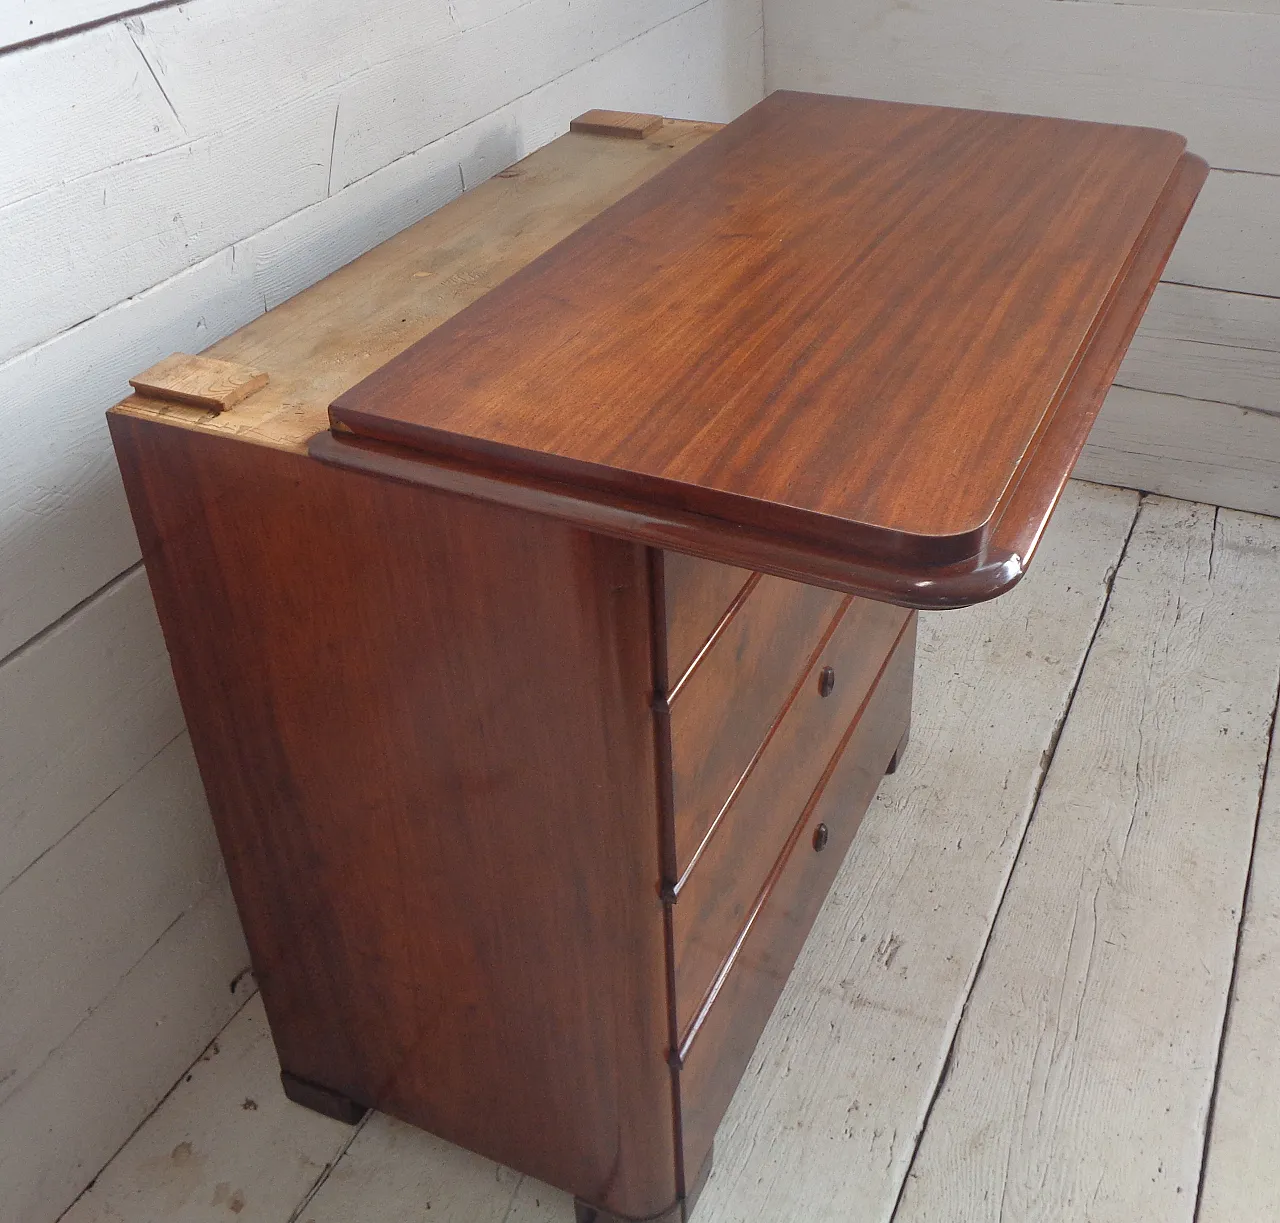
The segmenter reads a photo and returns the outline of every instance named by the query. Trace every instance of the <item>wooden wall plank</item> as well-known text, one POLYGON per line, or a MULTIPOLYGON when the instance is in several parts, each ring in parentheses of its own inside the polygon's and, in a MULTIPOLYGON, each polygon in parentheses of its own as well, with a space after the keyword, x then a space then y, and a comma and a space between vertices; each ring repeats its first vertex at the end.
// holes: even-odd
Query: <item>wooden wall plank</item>
POLYGON ((128 391, 127 377, 172 351, 196 351, 262 312, 261 293, 256 296, 247 270, 230 249, 158 287, 5 364, 0 365, 0 431, 6 439, 0 463, 0 647, 2 658, 135 562, 139 554, 107 434, 104 410, 128 391))
POLYGON ((746 1219, 826 1219, 870 1220, 889 1218, 909 1160, 1025 827, 1040 779, 1136 511, 1137 495, 1072 482, 1027 579, 1004 599, 961 611, 921 615, 912 740, 901 771, 883 782, 716 1137, 715 1168, 696 1210, 700 1223, 739 1223, 746 1219))
POLYGON ((0 975, 6 1002, 0 1010, 0 1108, 112 990, 177 918, 199 900, 221 873, 221 861, 189 740, 182 734, 0 894, 0 975))
POLYGON ((7 1214, 26 1223, 53 1223, 131 1133, 241 1005, 253 984, 244 973, 249 959, 225 879, 221 875, 202 899, 181 916, 101 1003, 0 1108, 0 1179, 7 1214))
POLYGON ((1121 386, 1243 406, 1280 415, 1280 298, 1220 291, 1170 283, 1159 284, 1115 381, 1121 386))
MULTIPOLYGON (((107 21, 116 16, 147 6, 149 0, 56 0, 10 0, 0 11, 0 49, 42 38, 46 38, 92 23, 107 21)), ((168 0, 174 4, 180 0, 168 0)))
POLYGON ((426 142, 422 138, 424 113, 432 116, 428 139, 441 135, 496 104, 505 104, 694 7, 690 0, 639 0, 625 5, 606 0, 530 0, 498 19, 470 27, 421 56, 391 56, 345 84, 340 92, 333 172, 333 187, 345 186, 426 142))
POLYGON ((1140 4, 1147 7, 1166 9, 1217 10, 1238 13, 1267 14, 1280 14, 1280 0, 1069 0, 1069 2, 1084 3, 1140 4))
POLYGON ((1280 1219, 1280 1047, 1275 1036, 1280 1030, 1280 828, 1280 745, 1274 732, 1270 760, 1261 809, 1226 1036, 1216 1090, 1198 1223, 1238 1223, 1242 1220, 1280 1219))
POLYGON ((1152 498, 1144 502, 959 1030, 950 1070, 927 1124, 896 1220, 1029 1218, 1055 1203, 1055 1217, 1094 1220, 1193 1219, 1204 1132, 1280 667, 1280 521, 1152 498))
POLYGON ((1165 270, 1163 279, 1175 282, 1280 297, 1280 243, 1276 235, 1276 218, 1280 213, 1280 177, 1274 172, 1263 174, 1215 170, 1211 172, 1165 270))
POLYGON ((758 4, 732 0, 706 0, 688 13, 293 215, 0 367, 0 427, 8 441, 0 466, 0 573, 0 658, 137 560, 138 552, 105 430, 104 410, 128 393, 127 378, 172 351, 197 352, 454 197, 464 175, 469 188, 567 129, 569 118, 594 104, 727 119, 759 98, 763 69, 763 41, 758 4))
POLYGON ((310 101, 287 107, 265 106, 257 118, 156 153, 85 175, 5 207, 0 252, 9 290, 0 309, 0 360, 8 359, 145 290, 222 249, 326 196, 333 121, 332 103, 325 115, 310 101))
MULTIPOLYGON (((124 161, 147 156, 182 142, 184 132, 122 23, 115 23, 63 40, 0 55, 0 92, 5 104, 5 122, 0 125, 0 210, 48 187, 100 170, 113 159, 124 161)), ((43 0, 25 0, 28 7, 48 12, 54 7, 43 0)), ((0 29, 12 9, 8 4, 0 10, 0 29)))
POLYGON ((768 88, 814 89, 899 100, 1033 112, 1101 121, 1135 123, 1178 130, 1214 168, 1166 270, 1166 281, 1280 297, 1280 244, 1275 237, 1275 219, 1280 213, 1280 76, 1273 68, 1280 56, 1280 21, 1266 14, 1048 0, 986 0, 960 6, 937 0, 901 5, 889 0, 808 0, 802 5, 765 0, 770 33, 768 88))
POLYGON ((1214 168, 1280 174, 1280 75, 1274 71, 1280 52, 1280 23, 1268 15, 1157 8, 1130 4, 1064 3, 1059 0, 979 0, 959 6, 948 0, 914 0, 909 6, 890 0, 805 0, 765 0, 769 44, 767 88, 810 89, 897 100, 1012 110, 1166 128, 1182 132, 1214 168))
POLYGON ((1175 396, 1117 387, 1111 390, 1074 472, 1079 478, 1272 515, 1280 515, 1280 416, 1175 396))
POLYGON ((165 649, 144 572, 133 571, 0 668, 0 708, 8 712, 0 722, 0 904, 5 887, 102 804, 182 732, 183 722, 165 649))
MULTIPOLYGON (((354 1129, 286 1101, 280 1086, 276 1058, 260 997, 253 997, 219 1034, 176 1088, 68 1212, 60 1223, 205 1223, 213 1217, 283 1223, 352 1140, 354 1129)), ((403 1217, 413 1217, 425 1208, 425 1199, 403 1217)))
POLYGON ((209 0, 199 5, 167 9, 127 22, 143 74, 155 76, 184 134, 181 143, 122 161, 104 140, 96 171, 55 183, 4 208, 0 247, 10 289, 0 304, 0 360, 11 357, 340 189, 694 7, 697 0, 586 0, 532 0, 506 16, 466 31, 453 30, 443 3, 425 7, 389 0, 368 15, 364 6, 262 6, 247 0, 209 0))

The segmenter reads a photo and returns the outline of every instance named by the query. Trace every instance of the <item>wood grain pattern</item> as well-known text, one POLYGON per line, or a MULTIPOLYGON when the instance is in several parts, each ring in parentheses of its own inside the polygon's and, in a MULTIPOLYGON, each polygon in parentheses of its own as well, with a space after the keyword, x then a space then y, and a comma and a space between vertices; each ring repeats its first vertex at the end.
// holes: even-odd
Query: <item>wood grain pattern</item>
POLYGON ((759 582, 670 704, 672 780, 677 877, 687 871, 707 833, 749 769, 829 630, 844 600, 838 593, 769 576, 759 582))
POLYGON ((666 653, 666 689, 668 693, 680 683, 699 654, 753 576, 750 570, 708 561, 682 553, 666 551, 662 558, 666 653))
POLYGON ((225 411, 267 385, 269 378, 267 373, 224 361, 176 352, 128 380, 139 394, 146 396, 209 409, 218 412, 225 411))
POLYGON ((676 1194, 653 740, 649 570, 644 550, 528 515, 322 468, 303 457, 116 415, 111 424, 188 721, 284 1070, 414 1123, 625 1215, 644 1217, 670 1205, 676 1194))
POLYGON ((777 532, 890 561, 956 563, 978 554, 1038 432, 1054 415, 1184 153, 1181 137, 1151 130, 793 94, 775 94, 333 403, 334 426, 495 470, 542 476, 777 532))
POLYGON ((889 660, 863 713, 851 727, 795 828, 785 853, 765 882, 731 960, 693 1030, 682 1041, 679 1079, 683 1152, 686 1166, 699 1167, 711 1146, 715 1132, 817 914, 908 722, 914 661, 915 617, 889 660), (822 852, 815 852, 811 838, 818 823, 826 823, 830 837, 822 852))
POLYGON ((752 905, 842 737, 859 712, 912 614, 894 606, 853 599, 842 613, 832 635, 809 668, 763 753, 718 820, 700 857, 678 887, 672 912, 677 1030, 685 1035, 749 914, 752 905), (834 674, 834 688, 824 698, 818 678, 827 666, 834 674))
POLYGON ((570 124, 570 132, 634 139, 642 139, 656 132, 663 125, 663 118, 658 115, 595 109, 588 111, 572 120, 570 124))

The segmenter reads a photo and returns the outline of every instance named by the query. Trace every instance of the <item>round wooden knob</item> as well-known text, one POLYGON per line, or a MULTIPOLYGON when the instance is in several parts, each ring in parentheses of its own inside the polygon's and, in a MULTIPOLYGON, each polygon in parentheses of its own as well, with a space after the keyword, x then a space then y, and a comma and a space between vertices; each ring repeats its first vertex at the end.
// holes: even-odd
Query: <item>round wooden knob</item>
POLYGON ((824 666, 820 674, 819 683, 819 690, 820 696, 824 698, 830 695, 834 688, 835 684, 835 670, 830 666, 824 666))
POLYGON ((829 831, 825 823, 819 823, 813 834, 813 846, 815 851, 820 852, 826 847, 829 839, 829 831))

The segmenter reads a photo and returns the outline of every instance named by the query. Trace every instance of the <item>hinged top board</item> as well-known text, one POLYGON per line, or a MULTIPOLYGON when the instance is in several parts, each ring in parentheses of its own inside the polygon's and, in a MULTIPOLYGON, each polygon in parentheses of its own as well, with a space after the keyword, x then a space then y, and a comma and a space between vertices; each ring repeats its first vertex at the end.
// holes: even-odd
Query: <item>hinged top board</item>
MULTIPOLYGON (((1058 495, 1206 171, 1177 135, 1155 129, 779 92, 731 123, 336 399, 330 413, 336 436, 316 451, 337 462, 346 444, 365 468, 416 460, 525 484, 685 532, 689 549, 744 561, 743 540, 760 541, 759 566, 833 584, 840 565, 905 576, 879 593, 924 605, 996 594, 1023 565, 1058 495), (1002 568, 1005 574, 961 592, 965 575, 1002 568), (924 588, 950 580, 955 592, 929 597, 924 588)), ((845 579, 843 585, 876 594, 876 581, 845 579)))

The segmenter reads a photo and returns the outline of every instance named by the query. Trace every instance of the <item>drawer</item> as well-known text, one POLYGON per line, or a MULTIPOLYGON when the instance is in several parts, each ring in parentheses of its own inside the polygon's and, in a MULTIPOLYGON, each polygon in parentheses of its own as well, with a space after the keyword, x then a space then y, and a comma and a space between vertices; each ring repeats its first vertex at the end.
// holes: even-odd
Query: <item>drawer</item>
POLYGON ((766 747, 714 825, 701 854, 677 887, 672 918, 678 1030, 683 1036, 738 937, 764 881, 781 854, 807 802, 842 739, 886 667, 910 616, 908 610, 856 597, 844 609, 833 632, 810 667, 766 747), (822 684, 824 672, 833 680, 829 689, 822 684))
POLYGON ((751 571, 674 552, 662 553, 666 651, 666 691, 670 692, 679 682, 754 575, 751 571))
POLYGON ((748 769, 822 643, 847 595, 778 578, 761 576, 691 674, 670 698, 671 767, 676 879, 685 871, 720 811, 748 769))
POLYGON ((823 786, 796 827, 784 853, 758 894, 732 959, 719 974, 714 992, 680 1047, 679 1091, 685 1167, 699 1168, 710 1150, 714 1134, 868 806, 909 723, 916 620, 912 614, 902 638, 871 697, 829 770, 823 786), (815 831, 824 823, 828 836, 822 852, 815 852, 815 831))

